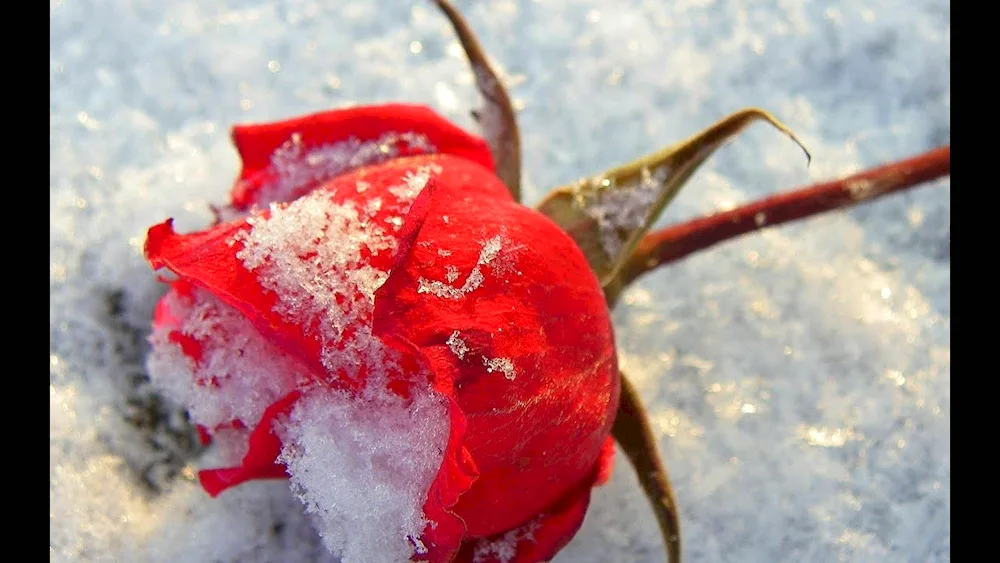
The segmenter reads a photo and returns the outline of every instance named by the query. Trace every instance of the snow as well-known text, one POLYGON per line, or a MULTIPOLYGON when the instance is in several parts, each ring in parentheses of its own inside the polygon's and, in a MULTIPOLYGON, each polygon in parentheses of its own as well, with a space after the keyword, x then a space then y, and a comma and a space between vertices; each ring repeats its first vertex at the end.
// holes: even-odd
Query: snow
POLYGON ((534 533, 540 525, 539 521, 543 515, 539 515, 537 518, 495 539, 481 539, 474 545, 472 563, 483 563, 489 561, 499 561, 499 563, 509 563, 517 553, 518 544, 534 541, 534 533))
POLYGON ((468 353, 470 349, 464 340, 460 337, 460 331, 455 330, 450 336, 446 343, 451 351, 460 359, 464 359, 466 353, 468 353))
MULTIPOLYGON (((181 233, 210 223, 210 204, 222 204, 240 166, 228 136, 231 124, 272 121, 339 106, 389 100, 428 104, 471 131, 476 126, 468 112, 480 105, 471 73, 447 22, 429 2, 281 0, 228 2, 50 1, 50 560, 55 561, 334 561, 316 530, 340 522, 336 513, 308 516, 285 482, 249 483, 210 500, 193 479, 197 468, 221 465, 216 449, 202 450, 177 404, 154 391, 145 377, 153 305, 164 291, 140 256, 146 228, 172 215, 181 233)), ((624 295, 613 316, 623 365, 648 404, 680 505, 686 561, 949 561, 950 550, 950 180, 854 209, 734 240, 643 278, 624 295)), ((833 178, 937 146, 950 140, 950 13, 943 0, 860 2, 714 0, 703 1, 496 0, 458 3, 510 85, 521 128, 527 203, 537 203, 548 188, 572 183, 688 136, 741 106, 768 108, 802 137, 815 157, 807 170, 796 146, 766 127, 754 126, 708 161, 666 212, 664 221, 682 220, 812 181, 833 178)), ((610 483, 595 492, 583 529, 554 561, 648 563, 664 561, 655 520, 626 461, 620 456, 610 483)), ((418 527, 416 514, 392 513, 401 531, 418 527)), ((327 490, 302 478, 297 487, 327 490)))
MULTIPOLYGON (((197 362, 185 354, 180 340, 170 337, 176 327, 163 326, 153 331, 147 367, 151 380, 173 401, 187 406, 191 419, 208 428, 215 428, 238 420, 244 429, 232 437, 233 444, 244 448, 250 429, 254 428, 268 406, 296 388, 296 383, 307 375, 307 368, 261 336, 243 315, 203 290, 193 289, 191 299, 172 292, 166 303, 172 316, 181 320, 175 333, 195 342, 199 352, 197 362)), ((246 452, 237 448, 224 457, 227 464, 237 464, 246 452)))
POLYGON ((406 146, 408 154, 428 154, 437 150, 425 136, 411 132, 388 132, 374 140, 365 142, 352 138, 307 149, 301 139, 301 135, 295 134, 275 151, 270 166, 276 178, 264 188, 256 199, 257 204, 263 206, 273 202, 286 201, 300 194, 299 190, 322 178, 332 177, 365 165, 387 161, 400 155, 402 146, 406 146), (304 161, 308 166, 301 166, 304 161))
POLYGON ((482 361, 484 366, 489 373, 498 372, 502 373, 507 380, 514 380, 516 377, 516 369, 511 359, 507 358, 488 358, 484 356, 482 361))
POLYGON ((418 539, 427 523, 422 511, 429 487, 437 472, 448 435, 448 427, 444 404, 428 392, 416 393, 411 404, 403 404, 403 399, 384 393, 373 393, 370 386, 362 402, 344 392, 329 391, 312 394, 296 405, 287 424, 279 433, 285 445, 281 455, 291 477, 292 489, 318 521, 317 526, 327 548, 342 557, 344 563, 398 563, 426 550, 418 539))
POLYGON ((596 221, 599 229, 602 248, 609 259, 617 259, 625 242, 635 230, 643 226, 647 220, 650 210, 659 198, 664 183, 670 176, 670 168, 662 167, 652 172, 647 168, 641 168, 638 182, 627 182, 621 185, 614 185, 608 178, 598 177, 586 180, 576 187, 574 195, 584 213, 596 221))
POLYGON ((460 275, 454 265, 446 265, 446 283, 439 280, 431 280, 422 277, 418 279, 418 293, 428 293, 440 298, 456 300, 462 298, 480 287, 485 280, 482 267, 489 266, 499 277, 513 269, 512 265, 516 259, 513 255, 515 249, 508 249, 507 255, 496 261, 498 255, 503 248, 503 234, 498 234, 493 237, 480 243, 482 247, 477 262, 467 276, 461 287, 455 287, 451 284, 456 281, 460 275))

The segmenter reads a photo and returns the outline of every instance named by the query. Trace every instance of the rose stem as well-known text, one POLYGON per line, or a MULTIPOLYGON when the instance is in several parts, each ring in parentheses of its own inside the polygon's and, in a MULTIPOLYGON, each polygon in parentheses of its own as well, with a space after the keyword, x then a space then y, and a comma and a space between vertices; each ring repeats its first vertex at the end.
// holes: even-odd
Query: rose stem
POLYGON ((664 541, 669 563, 681 563, 681 544, 679 519, 676 503, 667 472, 658 452, 657 441, 649 424, 648 415, 642 405, 638 393, 624 373, 621 373, 621 394, 617 413, 613 427, 613 435, 620 446, 630 460, 646 496, 652 504, 664 541))
POLYGON ((946 145, 913 157, 884 165, 847 177, 767 197, 731 210, 702 217, 654 231, 643 238, 626 265, 621 279, 623 288, 642 275, 662 266, 679 260, 691 254, 744 234, 780 224, 807 218, 820 213, 849 207, 896 192, 906 190, 950 174, 950 145, 946 145))

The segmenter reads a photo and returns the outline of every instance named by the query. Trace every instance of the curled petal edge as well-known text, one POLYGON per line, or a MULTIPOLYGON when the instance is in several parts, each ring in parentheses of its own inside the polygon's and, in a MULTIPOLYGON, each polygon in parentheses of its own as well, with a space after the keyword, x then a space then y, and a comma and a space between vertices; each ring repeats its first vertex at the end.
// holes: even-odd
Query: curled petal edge
POLYGON ((251 434, 249 440, 249 449, 238 467, 201 470, 198 474, 199 481, 206 492, 212 497, 216 497, 227 489, 250 480, 272 478, 287 478, 286 467, 276 461, 282 447, 280 440, 274 433, 274 423, 278 417, 287 415, 301 396, 301 392, 293 391, 267 408, 260 421, 251 434))

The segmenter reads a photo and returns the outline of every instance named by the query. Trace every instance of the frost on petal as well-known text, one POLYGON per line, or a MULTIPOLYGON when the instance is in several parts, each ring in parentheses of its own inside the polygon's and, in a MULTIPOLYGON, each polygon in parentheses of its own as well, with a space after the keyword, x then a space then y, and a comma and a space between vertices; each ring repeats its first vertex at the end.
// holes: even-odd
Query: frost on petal
MULTIPOLYGON (((232 191, 232 205, 241 211, 271 203, 289 201, 306 193, 325 181, 358 168, 409 156, 435 154, 454 155, 493 169, 493 159, 484 141, 465 132, 426 107, 397 104, 386 104, 323 112, 269 124, 240 126, 233 129, 233 139, 243 159, 243 170, 232 191)), ((363 184, 358 184, 359 193, 364 192, 363 184)))
POLYGON ((503 374, 506 379, 513 380, 516 378, 516 369, 510 358, 488 358, 484 356, 483 359, 483 363, 489 373, 498 372, 503 374))
MULTIPOLYGON (((290 201, 314 188, 324 181, 364 166, 381 163, 405 155, 432 154, 438 151, 426 136, 417 133, 388 131, 374 139, 363 141, 355 137, 349 137, 344 140, 310 147, 305 144, 301 134, 293 133, 290 138, 275 150, 265 174, 255 176, 250 180, 257 183, 253 192, 252 205, 265 206, 271 203, 290 201)), ((238 183, 235 194, 250 193, 250 188, 238 183)), ((240 201, 245 207, 244 198, 234 195, 234 201, 240 201)))
POLYGON ((465 354, 469 352, 469 346, 461 339, 459 331, 454 331, 447 341, 447 344, 451 350, 459 359, 465 359, 465 354))
POLYGON ((326 546, 346 563, 397 563, 427 552, 421 536, 427 523, 422 509, 430 486, 439 468, 449 429, 445 401, 427 388, 419 389, 408 400, 370 386, 358 398, 342 391, 323 390, 307 395, 294 408, 287 422, 278 429, 284 445, 280 459, 287 467, 293 490, 316 520, 318 528, 326 546))
POLYGON ((287 477, 286 468, 278 459, 281 449, 281 443, 275 432, 275 424, 278 419, 286 416, 301 396, 301 392, 296 389, 266 408, 260 421, 247 438, 246 452, 239 464, 234 467, 200 470, 198 476, 203 488, 213 497, 218 495, 225 490, 251 480, 287 477))
POLYGON ((355 336, 353 322, 369 319, 372 297, 385 278, 400 234, 391 221, 403 222, 413 202, 408 197, 439 168, 434 162, 413 158, 343 176, 289 205, 278 204, 243 219, 191 234, 176 234, 169 221, 150 229, 145 246, 146 255, 154 268, 166 267, 181 278, 206 289, 247 316, 262 334, 310 364, 316 372, 327 372, 332 378, 358 376, 357 366, 337 374, 335 350, 341 343, 353 360, 367 353, 365 333, 355 336), (373 186, 360 201, 354 185, 363 178, 373 186))
POLYGON ((402 201, 413 201, 426 186, 430 177, 441 173, 442 169, 439 165, 432 163, 419 168, 415 171, 408 172, 404 175, 402 183, 389 187, 388 191, 402 201))
POLYGON ((452 416, 446 399, 431 386, 434 376, 409 360, 402 349, 373 333, 373 311, 376 292, 387 279, 398 245, 416 235, 409 229, 396 229, 390 218, 423 219, 409 216, 411 206, 420 207, 414 214, 426 213, 426 205, 416 203, 425 186, 441 169, 431 164, 407 171, 390 184, 379 183, 381 204, 375 213, 350 200, 338 202, 319 190, 284 206, 273 206, 269 215, 250 219, 251 228, 236 236, 237 257, 256 274, 262 285, 278 296, 274 311, 319 341, 328 384, 307 393, 280 431, 284 446, 279 460, 286 465, 294 490, 317 520, 326 545, 348 561, 400 561, 428 553, 423 531, 438 524, 429 521, 423 511, 449 445, 452 416), (352 383, 350 393, 337 385, 345 380, 352 383))
POLYGON ((472 559, 473 563, 485 563, 495 561, 499 563, 511 563, 518 554, 518 545, 524 543, 535 543, 534 533, 539 527, 539 520, 545 515, 541 515, 526 524, 509 532, 493 538, 486 538, 476 541, 474 545, 472 559))
MULTIPOLYGON (((452 265, 446 265, 446 281, 434 280, 423 278, 418 279, 418 293, 428 293, 444 299, 459 299, 480 287, 484 281, 483 267, 490 266, 499 275, 503 275, 513 269, 512 265, 514 253, 511 251, 508 255, 508 259, 501 261, 496 259, 503 247, 501 234, 498 234, 481 243, 481 249, 478 260, 460 287, 455 287, 454 283, 460 276, 458 269, 452 265)), ((446 251, 445 257, 450 255, 450 251, 446 251)))

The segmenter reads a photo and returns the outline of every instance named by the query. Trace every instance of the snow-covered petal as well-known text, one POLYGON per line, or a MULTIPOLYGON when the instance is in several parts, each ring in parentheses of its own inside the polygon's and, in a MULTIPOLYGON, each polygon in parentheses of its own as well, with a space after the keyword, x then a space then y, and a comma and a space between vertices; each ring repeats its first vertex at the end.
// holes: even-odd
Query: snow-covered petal
POLYGON ((243 160, 243 168, 231 192, 232 206, 239 210, 246 210, 255 205, 263 207, 271 203, 291 201, 330 179, 362 167, 416 155, 448 154, 474 162, 492 170, 494 165, 488 145, 481 139, 467 133, 425 106, 400 104, 384 104, 326 111, 273 123, 235 126, 232 132, 233 140, 243 160))

